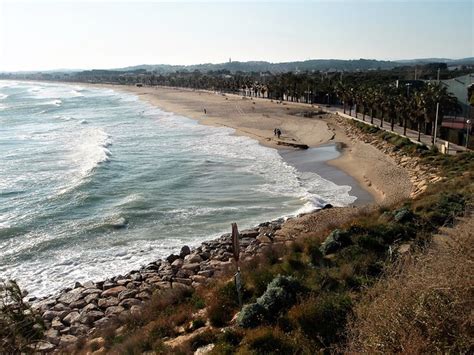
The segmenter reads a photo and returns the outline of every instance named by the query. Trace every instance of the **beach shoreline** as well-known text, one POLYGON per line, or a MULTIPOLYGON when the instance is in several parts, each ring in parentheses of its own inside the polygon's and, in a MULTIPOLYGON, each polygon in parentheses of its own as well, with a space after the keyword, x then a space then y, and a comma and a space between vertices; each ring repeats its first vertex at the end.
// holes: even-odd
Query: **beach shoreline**
MULTIPOLYGON (((316 211, 289 218, 261 223, 257 226, 240 232, 241 260, 251 260, 274 246, 285 246, 299 238, 314 237, 336 226, 344 225, 367 209, 376 208, 379 203, 394 204, 401 197, 407 197, 412 188, 409 177, 393 158, 370 144, 353 138, 341 119, 330 114, 318 112, 316 117, 303 117, 298 115, 308 110, 300 105, 284 105, 261 100, 256 104, 251 100, 213 94, 183 90, 125 87, 114 85, 93 85, 77 83, 86 86, 111 88, 121 92, 131 93, 160 109, 194 119, 203 124, 235 128, 237 134, 256 139, 265 146, 277 149, 282 158, 300 172, 314 172, 326 179, 339 184, 350 185, 353 190, 357 190, 358 203, 345 207, 333 207, 329 205, 316 211), (281 127, 284 140, 294 143, 308 145, 309 149, 303 150, 278 145, 278 140, 272 137, 273 127, 281 127), (327 149, 325 154, 314 154, 314 150, 327 149), (252 110, 249 115, 242 114, 240 110, 252 110), (207 114, 200 112, 202 107, 206 108, 207 114), (245 104, 235 105, 241 99, 245 104), (148 90, 141 94, 139 90, 148 90)), ((228 233, 193 248, 184 245, 180 252, 152 262, 141 268, 100 281, 76 282, 73 288, 69 287, 57 293, 43 298, 30 300, 45 319, 49 334, 46 339, 54 346, 61 345, 66 336, 72 341, 92 332, 123 312, 137 312, 140 306, 149 299, 156 289, 201 287, 217 277, 226 276, 234 266, 232 259, 230 234, 228 233), (53 321, 57 325, 52 328, 53 321)))
POLYGON ((163 110, 197 120, 201 124, 235 129, 235 135, 243 135, 257 140, 261 145, 279 150, 284 150, 290 147, 278 143, 292 143, 298 145, 307 145, 310 149, 329 143, 338 143, 341 147, 341 156, 326 162, 348 175, 359 185, 350 187, 363 189, 371 195, 375 203, 389 205, 409 195, 412 187, 408 176, 402 168, 398 167, 395 161, 369 144, 352 140, 338 122, 336 122, 337 115, 326 113, 321 106, 292 102, 282 102, 261 98, 244 98, 235 94, 224 94, 198 90, 162 87, 145 87, 105 84, 92 84, 76 83, 80 85, 108 88, 122 92, 134 94, 146 102, 163 110), (278 140, 273 133, 274 128, 280 128, 282 132, 282 139, 278 140), (311 117, 305 117, 309 112, 311 117))

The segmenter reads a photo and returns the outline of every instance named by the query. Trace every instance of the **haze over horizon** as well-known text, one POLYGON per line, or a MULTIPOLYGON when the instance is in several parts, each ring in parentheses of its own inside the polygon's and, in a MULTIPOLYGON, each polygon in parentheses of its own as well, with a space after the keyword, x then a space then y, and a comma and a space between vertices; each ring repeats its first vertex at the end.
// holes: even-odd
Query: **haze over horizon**
POLYGON ((0 0, 0 71, 70 69, 117 68, 145 64, 163 64, 184 65, 227 62, 229 58, 236 61, 256 61, 283 62, 316 59, 359 59, 396 60, 422 58, 461 58, 474 56, 473 29, 473 5, 471 1, 387 1, 300 1, 295 3, 273 2, 236 3, 227 1, 201 2, 179 2, 179 7, 164 1, 126 2, 29 1, 14 2, 9 0, 0 0))

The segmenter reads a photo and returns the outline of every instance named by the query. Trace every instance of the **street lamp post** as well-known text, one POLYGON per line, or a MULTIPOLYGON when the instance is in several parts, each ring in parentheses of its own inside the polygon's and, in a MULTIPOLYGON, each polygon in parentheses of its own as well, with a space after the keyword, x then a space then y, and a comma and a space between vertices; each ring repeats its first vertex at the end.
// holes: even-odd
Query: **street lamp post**
POLYGON ((470 132, 471 125, 471 121, 469 118, 466 122, 467 126, 467 130, 466 143, 466 149, 468 149, 468 144, 470 132))
POLYGON ((438 115, 439 111, 439 102, 437 102, 436 107, 435 128, 434 126, 433 146, 433 147, 436 146, 437 132, 438 115))

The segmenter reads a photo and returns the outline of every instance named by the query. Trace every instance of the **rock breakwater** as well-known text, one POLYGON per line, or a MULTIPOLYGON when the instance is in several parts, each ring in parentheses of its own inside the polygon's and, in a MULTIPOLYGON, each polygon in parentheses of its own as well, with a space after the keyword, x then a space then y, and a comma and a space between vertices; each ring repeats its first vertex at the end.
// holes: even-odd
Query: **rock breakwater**
MULTIPOLYGON (((65 288, 58 294, 40 299, 30 299, 34 308, 43 318, 46 326, 45 341, 41 342, 36 350, 48 351, 72 345, 80 338, 88 335, 114 318, 126 313, 139 314, 142 306, 149 299, 155 291, 170 288, 192 288, 207 284, 212 278, 221 276, 234 268, 231 235, 227 233, 214 240, 203 242, 199 247, 193 248, 183 246, 179 254, 172 254, 163 260, 157 260, 137 270, 133 270, 124 275, 119 275, 103 281, 76 283, 73 288, 65 288)), ((263 252, 273 244, 285 242, 292 238, 279 233, 285 220, 279 219, 275 221, 262 223, 257 227, 240 232, 240 258, 245 261, 263 252)))

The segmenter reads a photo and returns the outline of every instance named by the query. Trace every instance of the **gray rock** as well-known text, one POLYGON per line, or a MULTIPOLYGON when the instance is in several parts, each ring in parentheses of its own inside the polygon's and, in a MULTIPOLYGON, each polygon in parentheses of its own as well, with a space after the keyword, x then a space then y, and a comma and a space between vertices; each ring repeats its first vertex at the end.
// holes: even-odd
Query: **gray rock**
POLYGON ((64 311, 69 311, 70 309, 71 308, 61 303, 58 303, 52 307, 52 310, 59 312, 64 311))
POLYGON ((183 258, 191 253, 190 247, 185 245, 185 246, 182 247, 180 253, 180 258, 183 258))
POLYGON ((97 305, 93 303, 90 303, 86 305, 82 310, 82 312, 87 312, 91 311, 96 310, 98 309, 97 305))
POLYGON ((181 259, 177 259, 170 265, 173 267, 177 268, 181 268, 182 264, 183 266, 184 261, 181 259))
POLYGON ((128 289, 125 288, 127 287, 121 286, 118 286, 107 289, 107 290, 102 292, 101 297, 104 298, 112 296, 116 296, 121 292, 128 289))
POLYGON ((101 294, 102 292, 103 291, 97 288, 87 288, 89 289, 85 289, 82 293, 84 296, 92 294, 101 294))
POLYGON ((82 324, 92 325, 93 323, 104 316, 104 313, 100 311, 94 310, 95 311, 85 312, 81 312, 81 314, 79 320, 82 324))
POLYGON ((143 291, 136 295, 136 298, 143 300, 147 300, 151 298, 151 296, 149 292, 145 291, 143 291))
POLYGON ((84 288, 89 289, 96 288, 96 286, 94 282, 92 281, 88 281, 84 283, 83 286, 84 288))
POLYGON ((51 310, 44 312, 42 316, 43 319, 48 321, 52 321, 54 318, 58 317, 59 313, 58 311, 49 311, 51 310))
POLYGON ((58 330, 51 328, 44 333, 44 339, 50 343, 57 345, 59 344, 60 336, 60 334, 58 330))
POLYGON ((119 303, 119 306, 121 306, 127 309, 134 305, 140 305, 142 302, 140 300, 133 298, 129 298, 124 300, 119 303))
POLYGON ((52 320, 51 327, 52 328, 56 330, 61 330, 65 328, 65 326, 58 317, 57 317, 52 320))
POLYGON ((118 285, 116 285, 116 284, 109 280, 108 280, 104 282, 102 286, 102 289, 105 290, 112 288, 118 285))
POLYGON ((102 327, 107 324, 110 319, 109 317, 104 317, 94 322, 94 327, 98 328, 101 327, 102 327))
POLYGON ((70 326, 70 334, 77 336, 80 336, 85 334, 89 331, 89 327, 88 327, 85 325, 77 323, 76 323, 70 326))
POLYGON ((126 286, 129 282, 133 281, 130 279, 122 279, 117 281, 117 285, 122 286, 126 286))
POLYGON ((200 265, 197 261, 196 263, 192 263, 184 264, 182 267, 182 269, 186 270, 190 270, 195 271, 199 270, 200 266, 200 265))
POLYGON ((70 304, 77 301, 82 298, 82 291, 85 289, 81 288, 77 288, 73 290, 63 294, 59 297, 58 302, 65 304, 70 304))
POLYGON ((198 253, 195 253, 187 255, 184 259, 185 264, 199 263, 202 261, 203 261, 201 257, 198 253))
POLYGON ((118 296, 119 301, 121 301, 128 298, 133 298, 137 293, 137 291, 135 290, 125 290, 121 292, 120 292, 118 296))
POLYGON ((70 306, 71 309, 81 309, 86 306, 87 303, 86 302, 84 299, 80 299, 76 301, 71 303, 70 306))
POLYGON ((98 304, 99 307, 102 308, 107 308, 112 306, 116 306, 120 303, 119 302, 118 298, 114 297, 108 297, 110 298, 103 299, 99 299, 98 304))
POLYGON ((56 300, 48 298, 46 299, 41 301, 33 305, 33 309, 36 309, 40 311, 40 312, 44 312, 55 305, 56 304, 56 300))
POLYGON ((65 334, 69 334, 70 332, 70 327, 67 327, 63 329, 58 332, 62 335, 65 334))
POLYGON ((256 239, 261 243, 271 243, 272 241, 268 236, 264 235, 259 235, 256 239))
MULTIPOLYGON (((41 341, 37 343, 36 343, 33 349, 35 352, 44 353, 48 353, 54 350, 55 346, 49 342, 41 341)), ((59 344, 59 341, 58 342, 59 344)))
POLYGON ((259 233, 258 228, 257 229, 253 229, 245 230, 240 232, 240 238, 253 238, 257 237, 259 233))
POLYGON ((99 296, 99 294, 95 293, 88 295, 84 298, 85 302, 89 304, 94 301, 98 300, 99 296))
POLYGON ((120 313, 124 311, 125 309, 124 307, 120 306, 110 306, 112 307, 108 307, 105 311, 105 314, 106 316, 115 315, 120 313))
POLYGON ((77 311, 74 311, 68 314, 68 315, 64 317, 63 322, 67 325, 71 325, 79 319, 80 315, 77 311))
POLYGON ((170 254, 172 255, 169 255, 166 259, 170 264, 177 259, 181 258, 179 256, 175 254, 170 254))

